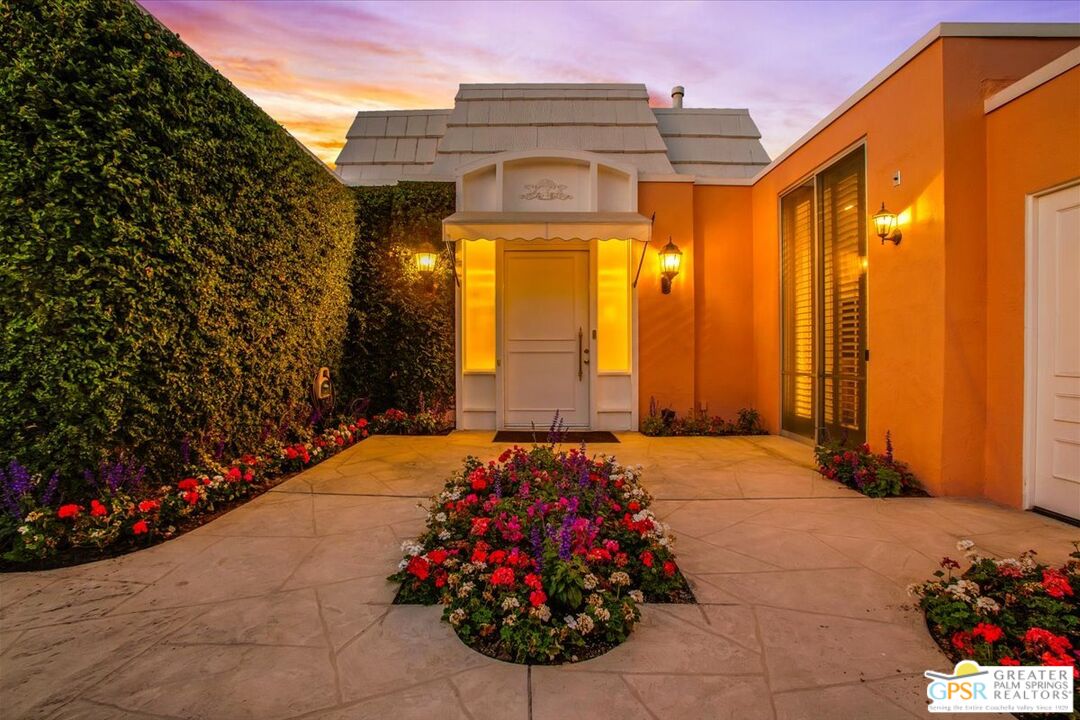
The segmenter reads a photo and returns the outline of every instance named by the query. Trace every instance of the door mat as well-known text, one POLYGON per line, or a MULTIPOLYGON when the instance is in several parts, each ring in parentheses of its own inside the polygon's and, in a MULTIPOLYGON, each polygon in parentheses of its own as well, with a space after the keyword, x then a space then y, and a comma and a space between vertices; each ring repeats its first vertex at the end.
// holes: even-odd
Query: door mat
MULTIPOLYGON (((610 431, 570 431, 562 433, 562 443, 567 444, 619 443, 618 438, 610 431)), ((548 435, 547 430, 539 430, 535 431, 497 431, 492 442, 501 443, 534 443, 543 444, 547 442, 548 435)))

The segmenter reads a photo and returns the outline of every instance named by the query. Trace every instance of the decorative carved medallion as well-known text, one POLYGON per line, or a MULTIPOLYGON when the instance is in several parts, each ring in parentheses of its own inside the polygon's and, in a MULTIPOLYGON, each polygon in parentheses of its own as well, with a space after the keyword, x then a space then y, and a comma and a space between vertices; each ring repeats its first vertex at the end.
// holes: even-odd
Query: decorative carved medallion
POLYGON ((539 200, 543 201, 560 200, 568 200, 573 198, 573 196, 565 192, 567 185, 558 183, 548 178, 543 178, 535 184, 525 184, 524 187, 526 192, 520 196, 521 199, 528 200, 539 200))

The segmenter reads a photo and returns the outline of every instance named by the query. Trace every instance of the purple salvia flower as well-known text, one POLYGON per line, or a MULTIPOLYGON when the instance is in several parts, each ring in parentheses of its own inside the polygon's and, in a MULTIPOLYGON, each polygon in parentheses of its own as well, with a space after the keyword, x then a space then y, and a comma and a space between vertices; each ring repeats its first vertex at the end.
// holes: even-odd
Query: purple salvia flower
POLYGON ((57 471, 52 474, 42 493, 40 500, 40 504, 44 506, 51 506, 56 497, 59 481, 59 472, 57 471))
POLYGON ((564 516, 562 525, 559 531, 559 556, 562 561, 569 561, 571 558, 572 530, 574 523, 574 516, 569 513, 564 516))
POLYGON ((543 560, 543 547, 540 526, 534 522, 530 534, 530 540, 533 551, 533 557, 536 562, 538 570, 542 570, 543 560))

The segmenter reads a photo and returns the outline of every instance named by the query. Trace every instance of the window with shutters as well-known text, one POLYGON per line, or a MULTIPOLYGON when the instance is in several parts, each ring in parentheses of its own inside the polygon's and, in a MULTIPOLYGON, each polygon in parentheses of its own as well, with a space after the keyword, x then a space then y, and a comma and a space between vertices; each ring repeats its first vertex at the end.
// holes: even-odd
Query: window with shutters
POLYGON ((814 355, 815 334, 814 329, 814 287, 813 256, 814 238, 813 185, 796 189, 783 198, 781 207, 782 223, 783 364, 783 428, 806 437, 813 437, 815 426, 814 410, 815 378, 814 355))
POLYGON ((812 439, 831 438, 857 444, 865 440, 866 292, 866 221, 864 151, 860 148, 781 198, 781 254, 783 325, 782 365, 783 405, 782 429, 812 439))

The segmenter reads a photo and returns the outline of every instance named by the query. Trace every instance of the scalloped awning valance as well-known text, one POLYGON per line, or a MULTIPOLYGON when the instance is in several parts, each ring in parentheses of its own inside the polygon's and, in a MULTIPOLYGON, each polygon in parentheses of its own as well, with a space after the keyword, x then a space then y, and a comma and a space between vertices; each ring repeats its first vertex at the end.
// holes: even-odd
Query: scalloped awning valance
POLYGON ((454 214, 443 220, 443 237, 447 240, 554 240, 631 239, 645 241, 650 240, 652 225, 650 219, 637 213, 625 212, 590 213, 494 212, 467 211, 454 214))

